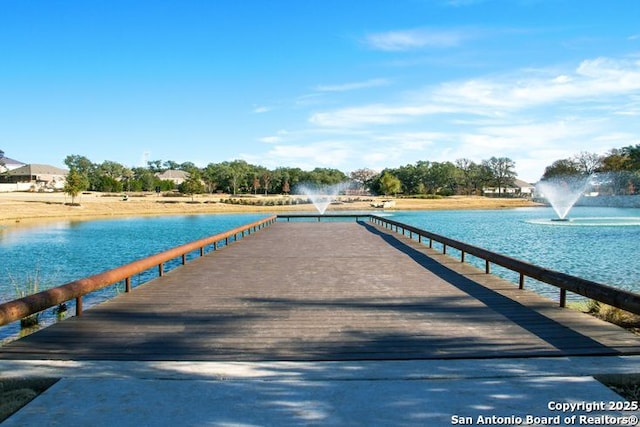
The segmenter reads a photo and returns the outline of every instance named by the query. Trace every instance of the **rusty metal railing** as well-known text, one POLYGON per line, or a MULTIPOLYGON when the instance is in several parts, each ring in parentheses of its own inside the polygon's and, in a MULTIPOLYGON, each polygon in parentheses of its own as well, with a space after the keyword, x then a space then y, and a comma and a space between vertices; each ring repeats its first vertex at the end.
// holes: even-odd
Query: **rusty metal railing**
POLYGON ((464 262, 467 254, 477 257, 485 262, 485 273, 491 274, 491 264, 496 264, 519 274, 519 288, 523 290, 526 276, 539 281, 554 286, 560 289, 559 305, 563 308, 566 304, 567 291, 640 315, 640 294, 620 289, 607 285, 538 266, 527 262, 494 252, 402 223, 378 216, 370 215, 370 222, 399 233, 412 239, 416 236, 419 242, 423 244, 423 239, 428 239, 428 247, 433 249, 433 242, 436 242, 442 246, 442 253, 447 255, 447 248, 453 248, 461 252, 460 261, 464 262))
POLYGON ((212 246, 212 250, 216 250, 223 241, 225 245, 238 240, 239 236, 243 237, 269 225, 276 221, 276 215, 232 229, 228 231, 185 244, 131 263, 88 277, 73 281, 63 285, 39 292, 25 297, 0 304, 0 326, 13 322, 74 299, 76 303, 76 315, 80 316, 82 312, 82 297, 89 293, 123 281, 125 282, 125 292, 131 292, 131 278, 135 275, 153 268, 157 266, 159 276, 164 275, 164 263, 180 257, 183 265, 187 263, 187 255, 194 251, 199 250, 202 257, 205 253, 207 247, 212 246))

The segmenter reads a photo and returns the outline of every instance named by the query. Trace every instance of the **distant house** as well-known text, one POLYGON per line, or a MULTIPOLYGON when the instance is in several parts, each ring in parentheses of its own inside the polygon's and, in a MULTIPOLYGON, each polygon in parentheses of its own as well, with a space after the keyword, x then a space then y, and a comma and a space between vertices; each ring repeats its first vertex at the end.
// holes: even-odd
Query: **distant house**
POLYGON ((0 150, 0 173, 8 170, 12 170, 20 167, 25 165, 24 163, 10 158, 6 157, 4 151, 0 150))
POLYGON ((64 186, 68 172, 67 170, 61 169, 53 166, 41 164, 27 164, 7 171, 0 176, 0 182, 9 185, 5 191, 32 191, 61 190, 64 186))
POLYGON ((183 183, 185 180, 189 178, 190 174, 187 172, 180 170, 168 170, 161 173, 156 173, 155 176, 161 180, 165 181, 171 181, 177 186, 183 183))
POLYGON ((486 196, 497 196, 499 195, 509 197, 525 197, 529 198, 532 197, 535 189, 535 185, 531 184, 519 179, 515 179, 512 185, 506 186, 499 189, 496 187, 487 187, 483 188, 483 194, 486 196))

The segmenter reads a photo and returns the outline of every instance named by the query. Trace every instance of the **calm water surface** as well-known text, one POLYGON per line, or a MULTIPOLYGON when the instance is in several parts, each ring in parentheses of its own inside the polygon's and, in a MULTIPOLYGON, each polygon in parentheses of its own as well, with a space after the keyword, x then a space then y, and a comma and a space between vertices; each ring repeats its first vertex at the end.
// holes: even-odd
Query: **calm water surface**
MULTIPOLYGON (((266 214, 235 214, 231 215, 202 215, 132 218, 89 221, 63 221, 30 227, 11 227, 0 230, 0 252, 2 259, 0 270, 0 301, 15 299, 17 286, 36 277, 41 290, 104 271, 187 242, 211 235, 263 218, 266 214)), ((640 225, 617 226, 559 225, 546 221, 556 216, 550 208, 525 208, 512 210, 470 211, 423 211, 381 213, 395 220, 549 268, 619 287, 640 292, 640 225)), ((574 208, 569 216, 573 218, 594 218, 631 217, 640 221, 640 209, 590 208, 574 208)), ((118 289, 96 292, 85 304, 91 305, 113 296, 118 289)), ((557 290, 534 282, 526 285, 556 299, 557 290)), ((493 267, 493 272, 515 281, 515 274, 493 267)), ((0 339, 17 331, 0 327, 0 339)), ((471 262, 481 265, 479 261, 469 257, 471 262)), ((137 277, 138 282, 145 281, 147 277, 137 277)), ((146 274, 151 278, 155 272, 146 274)))
MULTIPOLYGON (((410 212, 394 214, 393 219, 500 253, 551 269, 622 288, 640 292, 640 209, 598 208, 574 207, 569 216, 576 222, 557 223, 548 220, 556 216, 551 208, 525 208, 512 210, 486 211, 410 212), (632 218, 631 225, 600 225, 610 223, 621 224, 620 218, 632 218), (614 218, 605 222, 604 218, 614 218)), ((542 293, 555 297, 557 289, 534 283, 530 286, 542 293)), ((492 266, 492 271, 516 281, 516 276, 492 266)), ((484 268, 484 263, 476 262, 484 268)))

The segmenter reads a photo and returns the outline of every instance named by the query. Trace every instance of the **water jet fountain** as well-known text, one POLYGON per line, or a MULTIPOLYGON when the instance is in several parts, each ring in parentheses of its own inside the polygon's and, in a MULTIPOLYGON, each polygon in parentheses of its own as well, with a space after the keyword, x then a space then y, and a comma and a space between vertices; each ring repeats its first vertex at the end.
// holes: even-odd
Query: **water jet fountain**
POLYGON ((323 215, 331 202, 335 200, 336 196, 341 192, 349 188, 350 184, 348 183, 340 183, 332 185, 324 185, 304 184, 304 183, 296 186, 294 193, 304 194, 314 205, 320 215, 323 215))
POLYGON ((536 189, 539 194, 547 200, 557 215, 557 218, 551 219, 554 221, 570 221, 567 217, 569 212, 585 191, 589 183, 590 176, 565 176, 542 181, 536 185, 536 189))
MULTIPOLYGON (((527 222, 542 224, 546 224, 580 226, 636 226, 640 225, 640 217, 634 216, 616 216, 619 212, 614 210, 606 212, 606 216, 598 216, 568 218, 569 213, 576 203, 585 192, 592 181, 592 176, 564 176, 539 182, 536 186, 536 190, 539 196, 543 197, 549 203, 556 213, 557 217, 549 220, 532 220, 527 222), (610 212, 616 215, 611 217, 610 212)), ((598 213, 603 211, 601 207, 598 213)))

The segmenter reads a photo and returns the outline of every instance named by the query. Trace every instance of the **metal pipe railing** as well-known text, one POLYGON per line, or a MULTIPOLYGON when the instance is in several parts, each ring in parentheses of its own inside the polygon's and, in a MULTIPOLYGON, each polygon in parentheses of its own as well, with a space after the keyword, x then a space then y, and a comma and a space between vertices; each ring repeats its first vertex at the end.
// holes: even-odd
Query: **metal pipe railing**
POLYGON ((405 235, 408 230, 411 240, 416 233, 421 244, 424 238, 429 240, 428 244, 431 249, 434 241, 442 245, 444 255, 449 247, 459 250, 461 254, 461 262, 465 262, 465 255, 470 254, 485 261, 485 272, 490 275, 491 269, 491 264, 496 264, 519 274, 519 288, 523 289, 526 276, 544 283, 552 285, 560 289, 559 305, 563 308, 566 304, 566 293, 567 291, 640 315, 640 294, 620 289, 607 285, 545 268, 501 254, 478 247, 453 239, 423 230, 416 227, 371 214, 370 221, 383 227, 405 235))
POLYGON ((319 222, 323 219, 337 218, 344 219, 354 219, 357 221, 361 219, 369 220, 370 214, 354 214, 350 213, 340 214, 326 214, 309 213, 307 214, 303 213, 300 214, 278 214, 276 218, 285 220, 289 223, 291 219, 306 219, 315 218, 319 222))
POLYGON ((80 316, 82 312, 82 297, 89 293, 120 282, 125 280, 125 289, 128 293, 131 289, 131 277, 152 268, 157 267, 159 276, 164 275, 164 263, 179 257, 182 257, 182 264, 186 263, 186 254, 199 249, 200 256, 204 256, 206 246, 213 245, 214 251, 219 247, 218 243, 224 240, 227 246, 232 238, 236 242, 239 235, 243 237, 247 233, 254 232, 275 222, 276 215, 232 229, 228 231, 185 244, 131 263, 88 277, 73 281, 63 285, 36 293, 25 297, 0 304, 0 326, 13 322, 74 299, 76 300, 76 315, 80 316))

